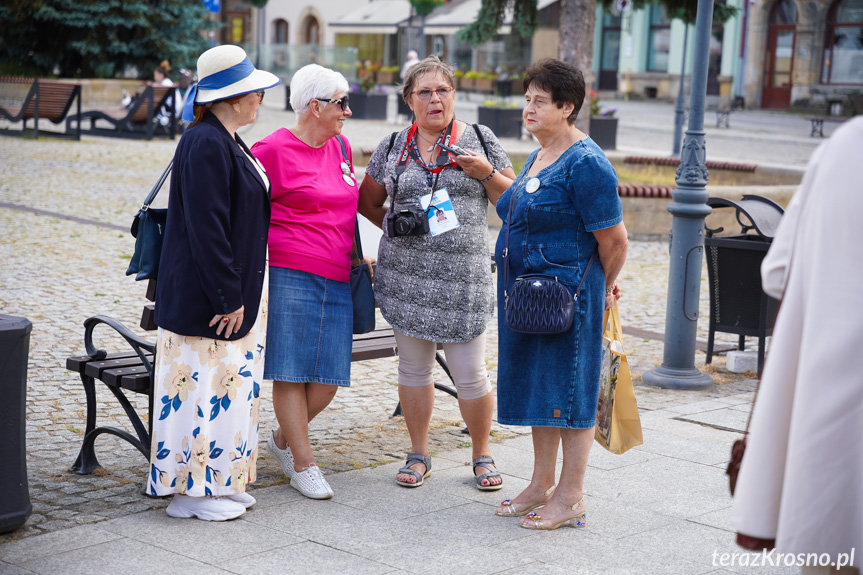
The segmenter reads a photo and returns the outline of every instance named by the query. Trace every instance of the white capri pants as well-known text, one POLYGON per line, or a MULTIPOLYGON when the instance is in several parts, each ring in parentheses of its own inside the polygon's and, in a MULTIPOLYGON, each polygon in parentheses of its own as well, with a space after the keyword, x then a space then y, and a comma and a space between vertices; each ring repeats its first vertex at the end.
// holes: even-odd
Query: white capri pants
MULTIPOLYGON (((484 359, 486 339, 485 332, 472 340, 462 343, 443 343, 443 351, 457 391, 459 399, 470 400, 481 398, 492 391, 484 359)), ((398 384, 409 387, 418 387, 434 385, 432 371, 435 363, 436 343, 406 335, 394 329, 394 333, 399 354, 398 384)))

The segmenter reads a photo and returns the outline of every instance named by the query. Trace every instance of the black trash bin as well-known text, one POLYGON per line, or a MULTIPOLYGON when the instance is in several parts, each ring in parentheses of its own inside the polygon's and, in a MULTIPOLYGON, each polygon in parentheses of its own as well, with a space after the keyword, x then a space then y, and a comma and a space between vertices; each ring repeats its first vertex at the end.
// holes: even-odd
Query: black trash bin
POLYGON ((739 335, 738 349, 744 350, 746 336, 758 337, 758 368, 759 374, 763 364, 765 339, 772 331, 779 302, 763 292, 760 272, 762 260, 769 248, 784 210, 775 202, 760 196, 744 195, 741 200, 734 201, 723 198, 710 198, 707 203, 715 210, 720 208, 731 207, 736 210, 736 218, 741 227, 740 234, 715 235, 725 230, 706 228, 705 248, 710 294, 710 315, 706 362, 711 364, 713 352, 715 331, 739 335))
POLYGON ((26 386, 31 322, 25 318, 0 314, 0 439, 0 459, 3 463, 0 480, 0 533, 16 529, 24 524, 32 511, 29 495, 26 464, 25 425, 26 386))

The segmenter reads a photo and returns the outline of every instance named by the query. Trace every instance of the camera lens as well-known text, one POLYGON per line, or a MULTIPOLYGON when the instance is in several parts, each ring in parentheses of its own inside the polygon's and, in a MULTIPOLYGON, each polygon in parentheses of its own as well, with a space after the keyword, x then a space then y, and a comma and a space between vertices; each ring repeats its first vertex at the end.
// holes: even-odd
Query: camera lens
POLYGON ((396 231, 397 235, 409 235, 415 227, 415 224, 412 217, 408 216, 400 216, 396 218, 394 226, 396 231))

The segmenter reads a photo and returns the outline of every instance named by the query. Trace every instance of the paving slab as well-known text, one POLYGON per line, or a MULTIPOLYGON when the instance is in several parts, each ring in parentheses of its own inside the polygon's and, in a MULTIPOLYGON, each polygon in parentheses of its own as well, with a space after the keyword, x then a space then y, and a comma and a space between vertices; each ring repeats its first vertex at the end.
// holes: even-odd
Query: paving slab
MULTIPOLYGON (((112 575, 133 573, 152 574, 171 572, 194 575, 229 573, 211 564, 193 560, 138 541, 123 538, 87 547, 24 562, 21 566, 40 575, 54 575, 60 573, 71 575, 112 575)), ((193 534, 187 533, 186 537, 191 538, 193 534)))
POLYGON ((277 573, 287 575, 329 575, 333 573, 348 573, 360 575, 376 575, 396 572, 393 566, 371 560, 310 541, 304 541, 295 544, 274 549, 248 557, 239 558, 220 563, 220 567, 232 573, 244 575, 258 575, 262 573, 277 573))

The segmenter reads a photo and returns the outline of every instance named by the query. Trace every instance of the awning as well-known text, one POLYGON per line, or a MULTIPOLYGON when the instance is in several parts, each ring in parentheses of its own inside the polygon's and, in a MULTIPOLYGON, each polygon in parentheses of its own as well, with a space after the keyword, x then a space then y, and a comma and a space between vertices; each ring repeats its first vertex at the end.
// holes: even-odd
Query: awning
POLYGON ((411 6, 408 0, 372 0, 370 3, 329 24, 336 34, 396 34, 398 30, 398 25, 408 19, 411 14, 411 6))
MULTIPOLYGON (((425 34, 448 35, 454 34, 475 21, 481 8, 482 0, 467 0, 458 4, 453 3, 437 9, 427 17, 425 24, 425 34)), ((507 8, 503 24, 498 32, 503 35, 511 33, 512 11, 507 8)), ((538 11, 560 0, 538 0, 538 11)))

